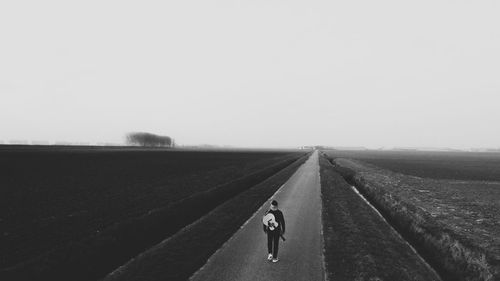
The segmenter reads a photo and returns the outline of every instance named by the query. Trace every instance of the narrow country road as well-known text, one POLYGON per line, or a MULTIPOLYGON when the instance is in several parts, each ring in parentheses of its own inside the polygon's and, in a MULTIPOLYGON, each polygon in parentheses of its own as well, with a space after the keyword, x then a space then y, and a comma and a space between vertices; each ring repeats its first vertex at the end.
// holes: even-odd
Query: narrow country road
POLYGON ((279 262, 273 263, 267 260, 267 235, 263 232, 261 218, 269 208, 270 200, 263 205, 257 212, 239 231, 214 254, 203 267, 189 279, 193 281, 204 280, 247 280, 251 281, 266 280, 305 280, 309 281, 324 280, 324 272, 322 247, 321 220, 321 207, 318 153, 316 150, 313 154, 272 198, 279 202, 279 208, 283 211, 286 224, 285 243, 280 239, 279 256, 279 262))

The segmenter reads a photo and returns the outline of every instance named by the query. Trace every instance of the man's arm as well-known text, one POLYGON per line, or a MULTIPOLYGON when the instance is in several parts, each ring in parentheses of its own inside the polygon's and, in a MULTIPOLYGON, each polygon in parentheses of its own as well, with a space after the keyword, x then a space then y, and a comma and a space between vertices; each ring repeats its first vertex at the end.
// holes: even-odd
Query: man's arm
POLYGON ((282 234, 286 233, 285 232, 285 221, 283 213, 281 211, 282 226, 282 234))

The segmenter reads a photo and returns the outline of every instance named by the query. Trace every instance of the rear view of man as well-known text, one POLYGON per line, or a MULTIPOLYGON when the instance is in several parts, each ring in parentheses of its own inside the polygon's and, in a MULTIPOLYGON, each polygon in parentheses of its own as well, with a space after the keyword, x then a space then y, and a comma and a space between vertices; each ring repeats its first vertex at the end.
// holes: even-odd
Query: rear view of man
POLYGON ((280 236, 284 235, 285 231, 285 222, 283 214, 278 208, 278 203, 275 199, 271 203, 270 210, 267 211, 266 216, 270 218, 263 224, 264 231, 267 235, 268 245, 268 260, 272 260, 273 263, 278 262, 278 252, 279 242, 280 236), (267 216, 271 213, 274 217, 274 220, 272 216, 267 216))

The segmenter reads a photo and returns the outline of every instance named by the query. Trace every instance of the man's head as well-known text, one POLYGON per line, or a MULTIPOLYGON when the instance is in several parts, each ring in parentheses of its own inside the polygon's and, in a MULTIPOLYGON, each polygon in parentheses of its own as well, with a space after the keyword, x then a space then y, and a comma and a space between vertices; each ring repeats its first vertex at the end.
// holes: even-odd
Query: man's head
POLYGON ((278 208, 278 202, 275 200, 274 199, 271 203, 271 209, 273 210, 277 210, 278 208))

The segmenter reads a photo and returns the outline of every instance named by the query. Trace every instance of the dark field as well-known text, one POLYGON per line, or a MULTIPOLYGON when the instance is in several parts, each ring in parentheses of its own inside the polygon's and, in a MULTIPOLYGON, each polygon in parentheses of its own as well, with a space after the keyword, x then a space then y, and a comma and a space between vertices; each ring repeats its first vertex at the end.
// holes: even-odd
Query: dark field
POLYGON ((332 157, 336 157, 358 159, 380 167, 404 174, 427 178, 440 179, 469 180, 490 181, 500 181, 500 153, 458 152, 422 152, 400 151, 343 151, 331 150, 327 153, 332 157))
POLYGON ((179 151, 155 149, 82 148, 40 147, 14 148, 5 146, 0 148, 0 228, 2 232, 0 260, 0 268, 5 268, 38 256, 56 247, 60 247, 96 234, 110 226, 132 217, 136 217, 220 185, 225 184, 268 167, 286 159, 297 158, 299 153, 291 151, 179 151))

